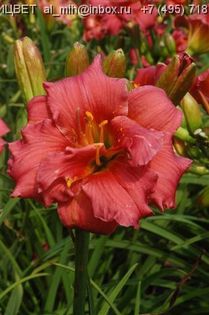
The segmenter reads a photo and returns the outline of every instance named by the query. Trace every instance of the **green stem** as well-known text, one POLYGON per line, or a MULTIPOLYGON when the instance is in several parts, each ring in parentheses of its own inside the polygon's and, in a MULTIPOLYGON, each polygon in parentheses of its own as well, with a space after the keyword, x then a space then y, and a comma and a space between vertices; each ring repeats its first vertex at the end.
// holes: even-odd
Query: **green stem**
POLYGON ((84 315, 85 313, 85 302, 87 290, 87 278, 88 274, 87 272, 88 254, 89 238, 90 234, 87 232, 77 229, 75 233, 75 272, 74 293, 73 315, 84 315))

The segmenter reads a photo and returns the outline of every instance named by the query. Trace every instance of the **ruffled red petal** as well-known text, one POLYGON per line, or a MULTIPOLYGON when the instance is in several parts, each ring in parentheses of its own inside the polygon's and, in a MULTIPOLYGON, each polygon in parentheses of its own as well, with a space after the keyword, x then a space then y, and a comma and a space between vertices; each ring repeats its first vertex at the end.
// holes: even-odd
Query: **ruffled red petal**
POLYGON ((146 129, 142 127, 137 123, 129 118, 124 116, 117 116, 111 121, 112 131, 115 136, 116 141, 116 145, 123 147, 128 151, 129 157, 129 162, 132 166, 136 166, 143 165, 147 164, 160 149, 162 146, 164 133, 159 131, 151 130, 146 129))
POLYGON ((2 119, 0 119, 0 136, 2 136, 9 132, 9 129, 2 119))
POLYGON ((74 133, 79 134, 79 128, 84 129, 85 123, 85 115, 86 111, 91 112, 97 124, 100 123, 104 120, 109 120, 118 115, 127 115, 128 111, 128 94, 125 79, 116 79, 106 76, 102 71, 100 56, 97 56, 91 66, 80 75, 62 80, 55 83, 45 83, 45 88, 47 92, 47 102, 55 122, 64 135, 68 135, 74 133))
POLYGON ((160 152, 156 155, 150 163, 150 168, 158 174, 158 179, 156 187, 154 191, 151 196, 155 203, 162 209, 167 208, 171 208, 175 207, 175 195, 178 183, 182 175, 187 169, 191 165, 192 161, 186 158, 178 156, 174 153, 172 143, 172 135, 168 134, 165 137, 163 147, 160 152))
POLYGON ((130 167, 124 160, 120 159, 114 163, 110 169, 113 174, 121 186, 124 188, 135 203, 138 209, 138 221, 141 217, 152 215, 152 211, 148 205, 150 198, 151 193, 153 193, 155 189, 157 180, 158 180, 158 176, 156 172, 150 169, 148 166, 144 167, 130 167))
POLYGON ((0 153, 1 153, 4 147, 5 141, 4 140, 0 138, 0 153))
POLYGON ((72 195, 73 193, 70 188, 73 183, 86 177, 91 174, 93 170, 93 165, 91 169, 91 162, 95 161, 96 151, 96 145, 90 145, 85 147, 77 148, 69 148, 64 152, 57 152, 49 153, 46 157, 40 164, 38 170, 36 179, 37 181, 39 192, 41 192, 43 196, 46 206, 53 202, 62 201, 63 196, 72 195), (57 192, 60 191, 60 194, 57 192))
POLYGON ((64 151, 66 146, 68 145, 68 142, 50 120, 45 120, 39 123, 29 125, 22 131, 23 139, 9 144, 9 146, 12 156, 9 161, 9 174, 13 177, 16 182, 16 186, 14 192, 13 190, 12 196, 19 197, 37 197, 36 177, 37 171, 41 161, 46 157, 49 152, 64 151))
MULTIPOLYGON (((96 173, 94 175, 90 176, 88 182, 83 185, 82 188, 91 201, 93 209, 94 216, 106 222, 115 221, 120 225, 128 227, 129 226, 133 226, 136 228, 138 227, 138 223, 140 216, 140 211, 133 197, 133 190, 131 195, 122 179, 124 186, 123 188, 122 184, 117 179, 114 175, 113 171, 106 170, 102 172, 96 173)), ((141 203, 141 212, 143 207, 143 200, 141 203)), ((130 175, 128 179, 130 180, 130 175)))
POLYGON ((137 70, 137 74, 135 80, 133 81, 137 83, 141 86, 148 85, 155 85, 160 76, 164 70, 165 70, 166 66, 165 64, 159 64, 155 66, 151 66, 144 68, 142 68, 137 70))
POLYGON ((142 126, 149 129, 151 128, 162 131, 166 131, 173 132, 180 126, 182 117, 181 111, 176 108, 169 99, 166 94, 163 90, 153 86, 143 86, 133 90, 129 94, 129 112, 128 116, 137 122, 142 126))
MULTIPOLYGON (((9 132, 9 128, 7 126, 3 121, 4 120, 0 119, 0 136, 2 136, 9 132)), ((0 137, 0 153, 2 152, 4 145, 6 142, 2 139, 0 137)))
POLYGON ((114 221, 105 222, 95 217, 93 211, 91 202, 87 196, 83 193, 80 193, 78 197, 72 199, 65 203, 59 203, 58 208, 58 213, 61 220, 63 224, 69 228, 77 227, 81 229, 95 233, 104 234, 111 234, 116 228, 118 224, 114 221))
POLYGON ((28 122, 30 123, 34 123, 39 122, 45 119, 50 119, 51 117, 51 116, 48 109, 46 101, 46 96, 36 96, 27 104, 28 116, 28 122))

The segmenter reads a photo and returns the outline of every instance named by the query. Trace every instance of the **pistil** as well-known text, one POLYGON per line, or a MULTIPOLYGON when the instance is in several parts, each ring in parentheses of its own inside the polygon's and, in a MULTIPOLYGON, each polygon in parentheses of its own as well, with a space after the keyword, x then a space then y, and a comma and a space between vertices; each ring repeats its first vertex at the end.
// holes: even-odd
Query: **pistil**
POLYGON ((97 166, 101 166, 100 156, 100 152, 101 144, 95 144, 96 148, 96 157, 95 161, 97 166))

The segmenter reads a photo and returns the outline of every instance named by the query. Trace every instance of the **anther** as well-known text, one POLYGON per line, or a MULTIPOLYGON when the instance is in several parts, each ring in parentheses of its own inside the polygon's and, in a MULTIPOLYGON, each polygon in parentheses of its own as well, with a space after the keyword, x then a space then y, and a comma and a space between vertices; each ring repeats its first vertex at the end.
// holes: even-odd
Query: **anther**
POLYGON ((91 122, 95 119, 94 118, 91 112, 87 111, 86 110, 85 114, 89 122, 90 120, 91 122))
POLYGON ((67 188, 70 188, 73 182, 73 179, 69 178, 71 177, 67 177, 65 178, 66 182, 67 188))
POLYGON ((100 132, 99 138, 99 142, 104 143, 104 127, 107 123, 108 125, 108 120, 105 120, 103 121, 99 124, 100 132))

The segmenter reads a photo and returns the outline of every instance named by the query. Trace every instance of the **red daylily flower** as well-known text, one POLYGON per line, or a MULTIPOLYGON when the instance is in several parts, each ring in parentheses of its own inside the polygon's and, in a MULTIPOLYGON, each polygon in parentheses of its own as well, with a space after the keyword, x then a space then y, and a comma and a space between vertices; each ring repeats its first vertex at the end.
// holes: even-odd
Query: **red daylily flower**
MULTIPOLYGON (((0 119, 0 137, 4 135, 9 132, 9 129, 3 121, 3 120, 0 119)), ((0 153, 2 152, 5 142, 4 140, 0 138, 0 153)))
POLYGON ((196 99, 198 103, 202 104, 209 115, 209 70, 206 70, 206 71, 200 74, 196 79, 192 87, 190 92, 195 99, 196 99))
POLYGON ((177 35, 175 35, 178 44, 178 41, 182 43, 182 50, 184 47, 186 43, 187 52, 188 52, 193 55, 203 54, 209 52, 209 15, 208 10, 209 6, 203 8, 207 11, 205 12, 207 13, 203 12, 200 14, 197 12, 188 16, 180 16, 176 17, 175 22, 175 26, 178 30, 179 28, 181 32, 177 32, 178 35, 179 33, 179 40, 177 35))
POLYGON ((186 50, 188 41, 188 35, 183 31, 185 30, 179 29, 175 29, 172 34, 173 38, 175 41, 176 46, 176 50, 178 53, 182 53, 186 50))
POLYGON ((84 34, 83 36, 85 41, 89 41, 93 39, 100 40, 106 35, 108 31, 107 27, 104 22, 103 24, 102 18, 101 16, 91 15, 83 19, 84 27, 84 34))
POLYGON ((136 78, 135 78, 134 82, 139 85, 141 86, 148 85, 155 85, 158 80, 160 76, 164 71, 166 69, 166 65, 162 63, 154 66, 149 66, 145 68, 141 68, 137 70, 136 78))
MULTIPOLYGON (((93 6, 101 6, 110 8, 113 7, 115 8, 117 13, 91 15, 83 19, 84 27, 84 39, 88 41, 94 38, 98 40, 102 39, 106 34, 113 35, 117 35, 122 28, 126 26, 129 21, 133 24, 138 24, 141 30, 144 31, 151 28, 155 25, 157 16, 157 10, 155 7, 149 15, 141 10, 142 6, 146 8, 146 4, 142 4, 142 1, 136 0, 90 0, 88 1, 83 1, 83 2, 93 6)), ((149 10, 149 7, 146 9, 149 10)))
POLYGON ((33 198, 41 201, 47 206, 54 202, 58 203, 58 212, 61 220, 68 228, 76 227, 93 232, 107 234, 113 232, 118 225, 137 227, 140 218, 151 215, 152 211, 149 206, 149 202, 153 202, 162 209, 175 206, 175 193, 178 182, 181 176, 191 163, 188 159, 178 156, 174 153, 172 145, 172 135, 181 124, 181 112, 173 106, 163 90, 153 86, 143 86, 128 92, 126 79, 110 78, 103 73, 101 63, 101 57, 97 56, 91 66, 80 75, 51 83, 44 83, 47 95, 33 98, 28 104, 28 124, 22 131, 22 139, 10 144, 10 148, 12 155, 9 161, 9 173, 17 183, 12 195, 16 197, 33 198))

